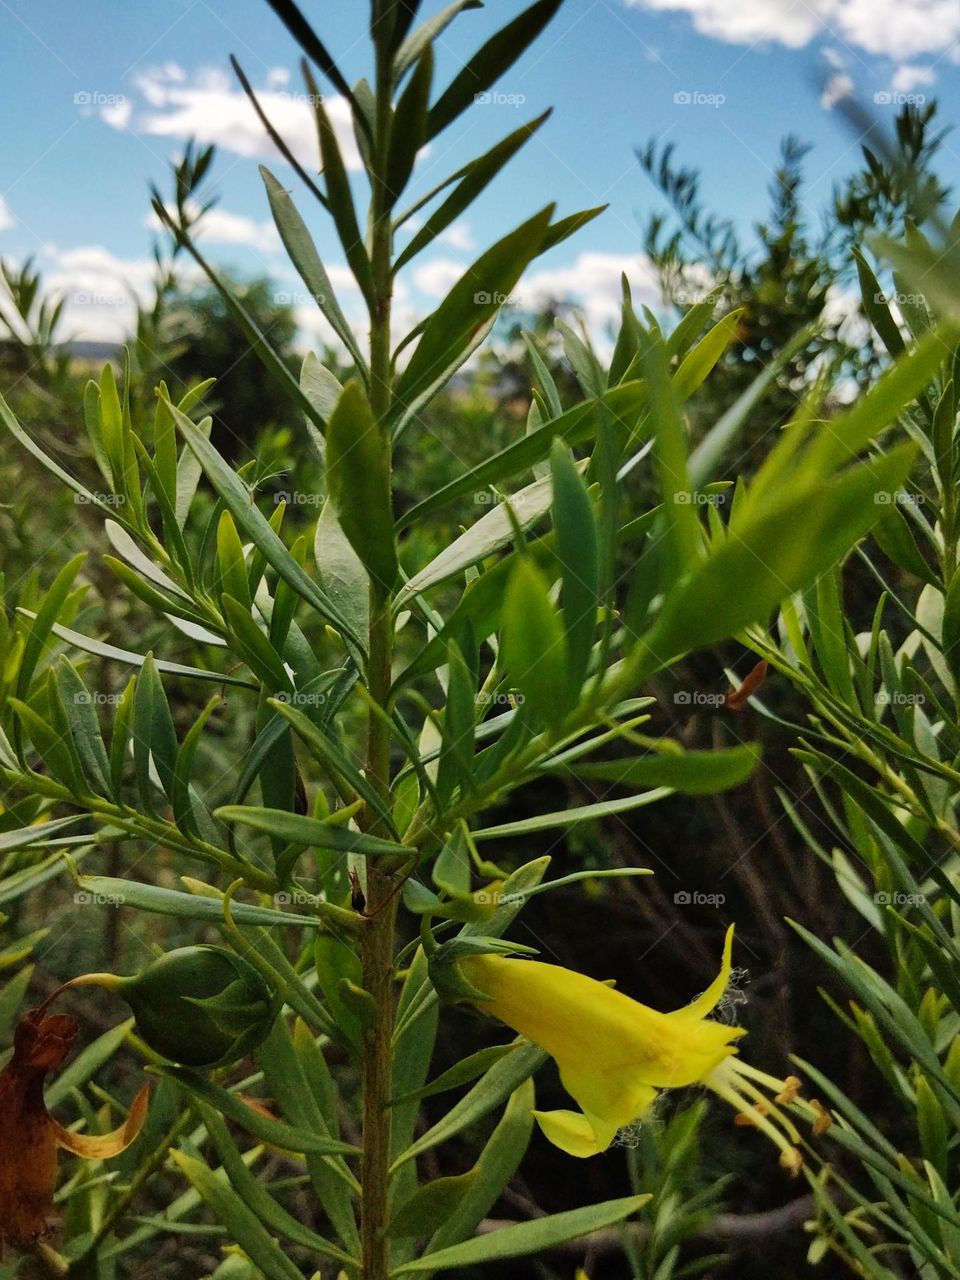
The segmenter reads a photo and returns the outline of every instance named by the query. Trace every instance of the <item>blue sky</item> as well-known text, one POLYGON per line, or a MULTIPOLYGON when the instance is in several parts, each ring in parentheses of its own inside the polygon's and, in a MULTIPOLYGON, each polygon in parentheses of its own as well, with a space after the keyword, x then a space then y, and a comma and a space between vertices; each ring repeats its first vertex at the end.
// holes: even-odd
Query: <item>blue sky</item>
MULTIPOLYGON (((632 149, 652 136, 676 142, 681 160, 703 169, 705 191, 714 205, 746 225, 761 214, 780 138, 790 130, 811 142, 808 196, 814 214, 827 203, 833 183, 857 164, 858 145, 832 101, 852 90, 883 120, 892 120, 897 97, 937 95, 948 124, 960 111, 960 0, 567 0, 551 29, 505 78, 494 101, 476 107, 422 157, 423 189, 552 104, 555 114, 493 189, 446 238, 417 260, 401 282, 400 317, 424 311, 486 243, 553 198, 562 212, 608 201, 612 207, 599 221, 535 266, 524 298, 568 293, 581 301, 593 326, 603 328, 615 305, 619 272, 626 269, 642 297, 650 288, 642 253, 642 223, 660 201, 637 165, 632 149)), ((296 46, 262 0, 175 0, 131 6, 115 0, 0 0, 4 149, 0 180, 0 254, 10 260, 33 254, 69 300, 68 323, 72 336, 119 337, 130 316, 129 286, 146 292, 151 276, 147 186, 166 183, 165 168, 191 131, 220 145, 212 186, 221 200, 206 237, 209 256, 247 273, 266 271, 296 300, 297 286, 276 243, 256 165, 263 160, 291 185, 351 314, 360 315, 322 212, 270 148, 231 76, 227 57, 234 52, 308 164, 312 156, 309 111, 300 98, 296 46)), ((366 3, 354 0, 302 0, 350 80, 367 73, 366 3)), ((442 38, 436 83, 443 84, 502 19, 521 11, 519 0, 488 0, 487 8, 465 13, 442 38)), ((960 188, 960 135, 943 152, 942 174, 960 188)), ((306 333, 322 338, 327 334, 304 301, 299 308, 306 333)), ((439 0, 424 0, 423 15, 437 11, 439 0)))

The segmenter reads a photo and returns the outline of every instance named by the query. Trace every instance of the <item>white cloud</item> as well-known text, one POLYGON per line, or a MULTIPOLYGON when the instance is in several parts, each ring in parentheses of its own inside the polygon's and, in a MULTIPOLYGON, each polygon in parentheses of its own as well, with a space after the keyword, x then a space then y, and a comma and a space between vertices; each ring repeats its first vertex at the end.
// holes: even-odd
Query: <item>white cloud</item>
POLYGON ((823 313, 823 321, 829 326, 835 326, 841 340, 855 347, 862 347, 870 344, 873 335, 871 326, 862 313, 858 291, 832 283, 828 288, 823 313))
POLYGON ((901 94, 908 94, 920 87, 933 85, 936 81, 936 70, 932 67, 913 64, 905 64, 897 67, 892 79, 891 86, 894 93, 901 94))
MULTIPOLYGON (((209 244, 244 246, 265 252, 274 253, 281 249, 281 241, 275 226, 271 220, 260 221, 215 206, 202 215, 196 229, 197 238, 209 244)), ((154 230, 160 230, 161 224, 155 213, 151 212, 145 221, 146 225, 154 230)))
POLYGON ((279 235, 273 223, 269 221, 260 221, 215 207, 205 214, 200 228, 202 238, 209 243, 228 245, 244 245, 270 252, 277 252, 281 246, 279 235))
POLYGON ((14 218, 4 197, 0 194, 0 230, 6 230, 13 226, 14 222, 14 218))
POLYGON ((637 309, 645 304, 654 307, 662 306, 663 301, 655 270, 643 254, 617 254, 593 251, 580 253, 573 263, 563 266, 543 268, 526 276, 515 291, 519 305, 533 309, 554 301, 573 301, 582 312, 592 336, 599 342, 609 326, 619 327, 622 291, 621 276, 625 273, 631 287, 634 305, 637 309))
POLYGON ((817 11, 825 5, 814 0, 808 4, 792 4, 787 0, 737 0, 736 4, 728 0, 625 0, 629 5, 661 11, 676 11, 689 13, 697 30, 706 35, 736 43, 749 43, 775 40, 792 47, 799 47, 807 43, 822 25, 817 11))
POLYGON ((823 109, 830 110, 840 102, 853 94, 855 87, 853 79, 845 72, 837 72, 829 77, 821 94, 820 104, 823 109))
POLYGON ((138 298, 147 303, 153 292, 155 264, 151 258, 120 259, 103 246, 94 245, 62 250, 50 249, 51 262, 45 277, 45 286, 65 299, 61 332, 62 338, 116 342, 128 339, 135 327, 138 298))
POLYGON ((133 102, 128 98, 121 96, 115 103, 103 106, 100 110, 100 118, 111 127, 122 131, 128 127, 133 111, 133 102))
MULTIPOLYGON (((137 102, 126 100, 123 111, 104 107, 99 115, 111 127, 152 135, 183 139, 194 138, 203 145, 214 144, 245 157, 273 160, 278 156, 243 89, 221 69, 203 68, 188 76, 178 65, 169 63, 140 75, 135 82, 141 99, 137 102)), ((265 90, 254 89, 265 113, 293 153, 309 172, 318 170, 318 155, 315 116, 307 94, 281 90, 282 68, 269 71, 265 90)), ((349 106, 343 98, 331 95, 323 101, 336 133, 347 169, 356 171, 362 167, 352 129, 349 106)))
POLYGON ((438 237, 438 241, 455 250, 470 251, 476 247, 475 242, 470 225, 463 219, 452 224, 438 237))
MULTIPOLYGON (((619 327, 622 294, 620 277, 625 273, 631 286, 635 306, 661 307, 664 302, 655 271, 643 254, 616 254, 592 251, 581 253, 573 262, 562 266, 546 267, 528 273, 510 294, 510 303, 521 308, 534 310, 555 302, 573 303, 582 314, 593 338, 601 348, 605 347, 607 330, 619 327)), ((429 298, 443 298, 466 270, 465 264, 449 258, 433 258, 412 271, 412 282, 419 292, 429 298)))
POLYGON ((777 42, 797 49, 819 36, 899 60, 950 48, 960 36, 960 0, 734 0, 626 0, 626 4, 658 11, 689 13, 696 29, 706 35, 734 43, 777 42))
POLYGON ((465 264, 450 259, 434 258, 416 268, 413 273, 413 281, 417 289, 429 297, 443 298, 466 271, 465 264))

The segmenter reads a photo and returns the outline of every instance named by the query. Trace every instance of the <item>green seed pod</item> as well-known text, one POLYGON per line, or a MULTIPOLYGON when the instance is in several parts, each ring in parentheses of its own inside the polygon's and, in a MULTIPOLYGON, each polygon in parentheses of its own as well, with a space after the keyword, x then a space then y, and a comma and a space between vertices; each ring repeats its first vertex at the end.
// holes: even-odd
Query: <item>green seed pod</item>
POLYGON ((174 1062, 191 1067, 214 1067, 237 1061, 262 1042, 270 1032, 279 1008, 279 999, 260 972, 239 955, 227 949, 206 945, 179 948, 155 960, 138 975, 117 980, 115 988, 130 1006, 136 1018, 138 1032, 153 1051, 174 1062))

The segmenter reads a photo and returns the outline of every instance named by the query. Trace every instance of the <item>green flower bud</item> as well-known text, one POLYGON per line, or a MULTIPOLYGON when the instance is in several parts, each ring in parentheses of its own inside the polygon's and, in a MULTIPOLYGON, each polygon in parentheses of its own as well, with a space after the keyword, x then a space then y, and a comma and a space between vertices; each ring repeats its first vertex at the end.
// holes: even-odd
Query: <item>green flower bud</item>
POLYGON ((238 1061, 263 1041, 271 1031, 281 1001, 260 972, 239 955, 227 949, 206 945, 183 947, 160 957, 135 976, 117 979, 115 988, 134 1011, 138 1033, 153 1051, 172 1061, 189 1067, 214 1067, 238 1061))
POLYGON ((452 1003, 484 1001, 488 998, 467 980, 460 969, 459 962, 466 958, 487 954, 532 956, 538 954, 536 949, 496 938, 483 936, 460 936, 438 945, 425 918, 421 923, 421 939, 427 959, 430 980, 440 999, 452 1003))

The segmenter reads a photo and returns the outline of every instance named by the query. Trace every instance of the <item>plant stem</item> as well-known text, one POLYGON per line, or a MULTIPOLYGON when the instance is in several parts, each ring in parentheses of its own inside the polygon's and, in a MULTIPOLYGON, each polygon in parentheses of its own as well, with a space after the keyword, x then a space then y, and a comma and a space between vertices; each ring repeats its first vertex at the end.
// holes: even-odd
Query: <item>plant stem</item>
MULTIPOLYGON (((386 1280, 389 1273, 389 1242, 386 1237, 390 1164, 391 1116, 388 1106, 392 1091, 391 1067, 393 1024, 393 954, 397 898, 394 878, 374 859, 367 860, 366 900, 367 916, 361 942, 363 987, 374 999, 376 1017, 365 1029, 362 1046, 363 1138, 361 1225, 363 1280, 386 1280)), ((392 630, 389 606, 381 602, 370 623, 370 692, 380 705, 388 695, 392 630)), ((371 714, 368 723, 367 777, 384 796, 389 794, 389 733, 385 722, 371 714)), ((382 823, 374 813, 368 827, 372 830, 382 823)))
MULTIPOLYGON (((391 1158, 391 1114, 388 1106, 392 1091, 393 977, 395 920, 397 907, 396 886, 390 869, 378 859, 367 859, 366 918, 361 943, 363 986, 373 998, 376 1014, 364 1031, 362 1046, 363 1147, 360 1227, 363 1280, 388 1280, 391 1248, 386 1233, 389 1209, 389 1173, 391 1158)), ((371 216, 370 249, 374 296, 370 310, 370 400, 389 467, 391 462, 391 441, 387 422, 390 405, 392 260, 391 204, 385 181, 391 122, 391 62, 380 44, 377 60, 377 112, 371 216)), ((367 685, 372 705, 386 709, 391 683, 393 636, 391 596, 371 585, 367 685)), ((371 709, 367 719, 366 777, 371 785, 387 803, 390 795, 390 733, 388 720, 371 709)), ((387 836, 382 819, 374 812, 368 812, 364 824, 366 830, 387 836)))

